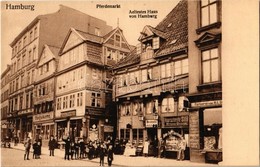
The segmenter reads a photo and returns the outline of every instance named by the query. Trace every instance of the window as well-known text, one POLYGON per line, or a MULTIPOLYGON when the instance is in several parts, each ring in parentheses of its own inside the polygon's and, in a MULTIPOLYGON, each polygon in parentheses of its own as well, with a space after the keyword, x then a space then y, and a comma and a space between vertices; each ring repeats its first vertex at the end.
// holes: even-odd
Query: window
POLYGON ((20 96, 20 100, 19 109, 23 109, 23 96, 20 96))
POLYGON ((152 79, 152 69, 144 69, 141 71, 142 75, 142 82, 144 82, 148 81, 152 79))
POLYGON ((33 60, 36 60, 37 58, 36 51, 36 47, 34 47, 33 50, 33 60))
POLYGON ((161 67, 161 78, 170 77, 171 75, 171 64, 169 63, 165 64, 162 64, 161 67))
POLYGON ((32 74, 31 83, 34 82, 34 70, 32 70, 32 74))
POLYGON ((38 34, 37 29, 37 27, 35 27, 34 30, 34 38, 38 37, 37 36, 37 32, 38 34))
POLYGON ((26 45, 26 41, 27 43, 26 38, 27 38, 26 35, 23 39, 23 47, 27 46, 26 45))
POLYGON ((175 72, 175 76, 188 73, 188 59, 184 59, 182 60, 176 61, 175 64, 175 69, 174 67, 175 72))
POLYGON ((96 107, 101 107, 101 94, 100 93, 92 92, 91 98, 92 104, 91 102, 91 106, 96 107))
POLYGON ((31 84, 30 83, 30 72, 28 72, 27 77, 27 85, 31 84))
POLYGON ((133 105, 133 115, 140 115, 142 113, 143 107, 142 102, 134 102, 133 105))
POLYGON ((19 41, 18 46, 18 51, 22 50, 21 49, 21 41, 19 41))
POLYGON ((61 100, 63 99, 59 98, 57 100, 57 110, 60 110, 61 108, 61 100))
POLYGON ((75 97, 75 95, 73 94, 74 95, 70 95, 70 102, 69 106, 70 108, 74 107, 75 103, 74 105, 75 97))
POLYGON ((32 51, 30 49, 29 53, 28 62, 31 63, 32 61, 32 51))
POLYGON ((218 48, 213 48, 215 49, 205 50, 207 51, 202 51, 202 63, 203 79, 203 83, 213 82, 215 81, 219 81, 220 79, 220 74, 219 61, 218 48))
POLYGON ((120 47, 121 36, 116 34, 115 37, 114 43, 116 47, 117 46, 120 47))
POLYGON ((20 59, 18 59, 17 62, 17 70, 19 70, 21 68, 20 63, 21 65, 20 59))
POLYGON ((22 59, 22 66, 23 68, 26 64, 26 63, 25 60, 26 62, 25 55, 26 54, 23 54, 22 59))
POLYGON ((101 34, 100 33, 100 29, 99 28, 95 28, 95 35, 100 36, 101 34))
POLYGON ((16 90, 20 89, 19 88, 19 78, 17 78, 16 81, 16 90))
POLYGON ((201 25, 202 27, 217 22, 217 0, 201 0, 201 25))
POLYGON ((146 113, 149 114, 153 113, 154 102, 152 100, 148 100, 150 101, 147 101, 145 107, 146 105, 146 113))
POLYGON ((159 37, 155 37, 154 39, 153 37, 153 49, 159 49, 159 39, 160 41, 159 37))
POLYGON ((83 94, 81 91, 81 93, 77 93, 77 106, 82 106, 83 98, 82 100, 83 96, 82 98, 83 94))
POLYGON ((168 112, 174 112, 174 100, 172 96, 168 97, 167 97, 162 100, 162 106, 161 104, 162 110, 161 110, 163 113, 168 112))
POLYGON ((33 31, 31 31, 30 34, 29 38, 30 36, 30 42, 33 41, 33 31))

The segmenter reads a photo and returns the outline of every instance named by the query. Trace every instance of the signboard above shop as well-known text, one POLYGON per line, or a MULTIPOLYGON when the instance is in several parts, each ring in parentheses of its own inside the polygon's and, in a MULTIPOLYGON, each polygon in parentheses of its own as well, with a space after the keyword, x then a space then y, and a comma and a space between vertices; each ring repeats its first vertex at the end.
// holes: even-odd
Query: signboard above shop
POLYGON ((76 116, 76 110, 72 110, 72 111, 61 112, 61 117, 64 118, 76 116))
POLYGON ((186 116, 181 116, 165 117, 164 120, 164 126, 167 127, 173 127, 188 126, 189 124, 189 119, 188 115, 184 115, 186 116))
POLYGON ((195 102, 191 103, 191 107, 209 107, 222 106, 222 100, 214 100, 212 101, 207 101, 199 102, 195 102))
POLYGON ((151 128, 159 126, 158 125, 158 120, 146 120, 145 123, 146 128, 151 128))
POLYGON ((54 118, 54 116, 53 112, 48 112, 50 113, 38 114, 33 116, 33 122, 41 121, 50 120, 54 118))

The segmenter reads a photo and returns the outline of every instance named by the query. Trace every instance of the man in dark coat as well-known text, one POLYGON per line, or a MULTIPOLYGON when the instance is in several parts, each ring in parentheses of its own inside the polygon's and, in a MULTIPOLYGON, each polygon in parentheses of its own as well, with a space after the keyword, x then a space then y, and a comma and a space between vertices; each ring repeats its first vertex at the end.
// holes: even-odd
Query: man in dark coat
POLYGON ((56 147, 56 139, 55 141, 53 134, 50 138, 48 145, 49 147, 50 152, 49 156, 54 156, 54 150, 56 147))
POLYGON ((63 138, 63 140, 65 143, 65 155, 64 159, 66 160, 67 158, 69 160, 70 153, 71 143, 69 136, 65 141, 63 138))
POLYGON ((105 149, 103 144, 100 145, 98 150, 99 150, 100 164, 100 166, 104 166, 104 159, 105 153, 105 149))
POLYGON ((107 158, 108 162, 108 166, 111 166, 112 165, 113 157, 113 152, 112 145, 109 145, 108 150, 108 155, 107 156, 108 160, 107 158))

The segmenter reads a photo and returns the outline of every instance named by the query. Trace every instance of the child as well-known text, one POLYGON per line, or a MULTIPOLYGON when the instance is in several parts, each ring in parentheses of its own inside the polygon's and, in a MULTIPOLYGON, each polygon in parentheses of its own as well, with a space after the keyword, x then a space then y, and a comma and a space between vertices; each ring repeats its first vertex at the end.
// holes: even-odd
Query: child
POLYGON ((36 140, 35 140, 32 146, 33 146, 33 159, 37 159, 37 148, 38 144, 37 144, 36 140))

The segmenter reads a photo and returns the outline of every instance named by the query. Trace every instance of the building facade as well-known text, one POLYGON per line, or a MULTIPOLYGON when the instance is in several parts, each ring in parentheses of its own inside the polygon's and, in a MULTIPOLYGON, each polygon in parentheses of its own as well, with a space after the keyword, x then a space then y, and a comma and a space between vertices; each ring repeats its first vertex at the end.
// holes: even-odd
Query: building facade
POLYGON ((55 93, 54 95, 55 89, 55 78, 54 78, 57 66, 57 60, 58 62, 57 55, 58 57, 59 48, 54 46, 44 45, 42 52, 40 56, 36 65, 36 71, 37 71, 35 80, 34 85, 34 102, 33 125, 33 136, 36 140, 41 136, 43 146, 47 146, 49 141, 50 135, 55 135, 54 120, 54 111, 55 93))
MULTIPOLYGON (((139 38, 140 43, 134 51, 130 53, 127 57, 118 63, 114 70, 114 74, 116 78, 116 84, 114 88, 115 92, 115 97, 118 107, 118 137, 121 139, 126 139, 135 145, 142 144, 144 140, 150 140, 149 155, 158 154, 152 149, 154 144, 158 142, 159 138, 167 141, 167 145, 166 149, 168 156, 172 156, 176 158, 176 154, 177 148, 169 144, 170 141, 176 141, 175 146, 182 135, 188 142, 189 130, 189 114, 184 107, 184 103, 187 99, 189 79, 188 44, 188 28, 187 1, 181 1, 167 16, 164 20, 159 23, 156 27, 148 26, 144 27, 139 38)), ((187 152, 188 157, 189 153, 187 152)))
POLYGON ((10 67, 11 66, 7 65, 7 69, 1 74, 1 140, 3 140, 6 136, 11 137, 11 135, 12 129, 10 128, 9 127, 13 126, 8 122, 7 117, 9 113, 9 90, 10 72, 10 67))
POLYGON ((222 37, 221 24, 222 17, 221 10, 221 1, 217 0, 211 1, 189 1, 188 6, 189 11, 188 15, 189 35, 189 62, 190 66, 189 75, 189 95, 187 96, 190 102, 190 130, 189 128, 190 136, 190 143, 191 161, 204 162, 217 162, 222 161, 222 89, 221 52, 221 35, 222 37))
POLYGON ((110 81, 112 78, 108 68, 115 64, 118 59, 123 58, 123 56, 130 52, 130 47, 124 38, 121 30, 117 28, 108 32, 106 30, 108 25, 95 25, 97 29, 93 32, 86 32, 72 28, 68 33, 62 46, 60 51, 58 68, 56 76, 56 103, 55 120, 57 127, 57 136, 59 141, 65 136, 71 136, 73 140, 76 138, 81 138, 93 140, 99 139, 104 140, 108 135, 112 136, 115 131, 113 127, 116 121, 113 115, 114 110, 112 110, 113 106, 111 105, 112 99, 112 86, 110 81))
MULTIPOLYGON (((95 22, 98 24, 103 24, 102 21, 97 21, 97 19, 84 13, 62 5, 60 5, 59 11, 51 14, 41 15, 35 18, 13 41, 10 45, 12 48, 11 67, 10 78, 10 96, 9 105, 11 114, 7 117, 11 123, 15 125, 15 129, 13 133, 18 136, 21 142, 24 138, 28 136, 32 137, 32 127, 34 104, 33 100, 35 96, 34 93, 34 86, 36 71, 36 64, 45 44, 52 46, 60 47, 70 27, 78 28, 87 31, 95 31, 95 27, 89 26, 88 23, 95 22)), ((107 26, 107 33, 112 27, 107 26)))

